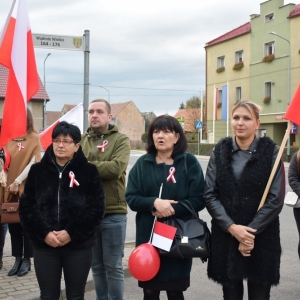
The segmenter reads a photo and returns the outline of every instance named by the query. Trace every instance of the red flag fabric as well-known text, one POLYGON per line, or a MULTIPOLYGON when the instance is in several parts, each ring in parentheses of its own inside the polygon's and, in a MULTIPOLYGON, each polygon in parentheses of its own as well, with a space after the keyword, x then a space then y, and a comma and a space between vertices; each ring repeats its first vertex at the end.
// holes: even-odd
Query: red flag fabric
POLYGON ((156 220, 153 233, 152 244, 153 246, 157 247, 166 251, 170 251, 171 246, 173 242, 177 228, 163 223, 156 220))
POLYGON ((82 134, 83 132, 83 105, 81 102, 58 120, 49 126, 47 129, 40 133, 40 139, 43 150, 46 151, 47 147, 52 143, 52 135, 53 129, 55 125, 62 121, 66 121, 67 122, 76 125, 80 130, 82 134))
POLYGON ((0 37, 0 63, 9 69, 8 81, 3 110, 2 125, 0 141, 0 147, 3 147, 9 140, 26 134, 27 120, 27 112, 26 114, 27 103, 39 89, 39 84, 34 52, 32 37, 27 9, 26 0, 15 0, 13 3, 5 25, 0 37))
POLYGON ((293 123, 298 124, 296 125, 300 126, 300 85, 298 85, 298 87, 291 101, 283 118, 292 122, 293 123))

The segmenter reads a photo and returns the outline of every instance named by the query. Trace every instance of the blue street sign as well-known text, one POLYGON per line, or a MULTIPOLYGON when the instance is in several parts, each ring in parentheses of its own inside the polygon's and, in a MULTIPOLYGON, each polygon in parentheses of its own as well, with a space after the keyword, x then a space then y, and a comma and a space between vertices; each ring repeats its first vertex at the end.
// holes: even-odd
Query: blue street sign
POLYGON ((196 129, 202 129, 202 126, 203 122, 201 121, 196 121, 195 124, 196 129))
POLYGON ((298 128, 297 124, 293 123, 292 129, 291 129, 290 133, 293 134, 297 134, 298 132, 298 128))

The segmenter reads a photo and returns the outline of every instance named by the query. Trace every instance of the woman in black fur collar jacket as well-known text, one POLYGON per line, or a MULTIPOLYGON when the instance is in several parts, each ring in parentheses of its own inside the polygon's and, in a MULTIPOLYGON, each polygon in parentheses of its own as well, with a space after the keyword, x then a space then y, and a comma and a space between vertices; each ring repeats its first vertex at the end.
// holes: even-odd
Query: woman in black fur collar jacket
POLYGON ((279 231, 279 214, 282 208, 285 192, 285 174, 282 161, 278 166, 275 176, 267 196, 264 206, 258 210, 259 205, 270 175, 273 165, 278 153, 278 148, 272 140, 266 137, 256 138, 256 131, 260 125, 259 114, 260 107, 249 101, 240 101, 232 109, 231 124, 234 137, 222 139, 214 149, 209 162, 206 174, 206 185, 204 195, 206 201, 207 209, 212 216, 211 255, 208 264, 208 276, 215 281, 223 286, 224 300, 243 300, 243 280, 248 279, 248 300, 269 300, 271 286, 279 283, 280 274, 279 274, 281 250, 279 231))
POLYGON ((40 163, 36 163, 30 170, 26 183, 24 192, 20 200, 20 214, 21 222, 34 247, 34 261, 36 273, 41 292, 41 299, 60 299, 60 289, 61 273, 63 268, 66 287, 67 299, 84 299, 84 290, 91 263, 95 232, 103 217, 105 209, 104 194, 101 181, 96 167, 88 162, 83 153, 79 144, 81 136, 80 131, 77 127, 66 122, 61 122, 53 129, 52 138, 52 144, 48 148, 40 163))

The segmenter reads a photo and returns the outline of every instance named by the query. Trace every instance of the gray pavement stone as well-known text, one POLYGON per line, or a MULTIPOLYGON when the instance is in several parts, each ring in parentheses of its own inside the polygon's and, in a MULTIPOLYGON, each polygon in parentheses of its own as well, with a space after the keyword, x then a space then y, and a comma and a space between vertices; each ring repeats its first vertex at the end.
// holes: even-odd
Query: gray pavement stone
MULTIPOLYGON (((31 270, 28 274, 22 277, 14 276, 8 277, 7 274, 12 267, 14 263, 15 259, 11 255, 11 247, 10 234, 7 232, 4 250, 3 261, 3 267, 0 271, 0 299, 11 300, 19 299, 26 300, 39 300, 40 294, 38 283, 36 278, 34 266, 32 261, 31 270)), ((135 246, 133 242, 127 242, 124 251, 123 265, 124 271, 124 277, 129 277, 130 273, 128 269, 128 258, 135 246)), ((90 271, 86 285, 86 292, 91 292, 94 288, 92 274, 92 272, 90 271)), ((65 294, 65 285, 64 280, 62 277, 61 286, 62 291, 60 300, 66 299, 65 294)))

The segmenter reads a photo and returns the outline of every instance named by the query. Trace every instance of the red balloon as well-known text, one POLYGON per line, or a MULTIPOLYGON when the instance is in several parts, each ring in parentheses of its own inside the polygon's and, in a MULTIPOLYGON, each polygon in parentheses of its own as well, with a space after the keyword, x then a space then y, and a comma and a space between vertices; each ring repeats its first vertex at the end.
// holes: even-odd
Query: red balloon
POLYGON ((5 163, 3 167, 5 171, 6 170, 7 170, 10 164, 11 158, 9 152, 4 148, 3 147, 5 158, 5 163))
POLYGON ((144 243, 135 248, 132 252, 129 257, 128 264, 129 269, 133 277, 140 281, 147 281, 152 279, 158 273, 160 266, 160 258, 158 253, 156 249, 152 244, 148 243, 144 243))

